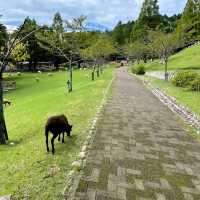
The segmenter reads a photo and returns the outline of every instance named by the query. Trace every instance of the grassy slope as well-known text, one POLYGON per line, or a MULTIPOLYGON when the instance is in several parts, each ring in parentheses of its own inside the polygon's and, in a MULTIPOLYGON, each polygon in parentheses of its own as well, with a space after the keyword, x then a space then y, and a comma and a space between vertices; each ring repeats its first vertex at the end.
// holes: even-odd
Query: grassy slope
POLYGON ((149 80, 154 86, 158 87, 163 90, 169 95, 176 98, 178 102, 187 107, 192 111, 200 116, 200 93, 196 92, 190 91, 187 89, 176 87, 169 82, 169 83, 163 80, 161 80, 154 78, 148 77, 144 77, 144 78, 149 80))
POLYGON ((74 92, 69 95, 66 91, 65 85, 67 77, 67 72, 60 72, 54 73, 52 77, 47 76, 47 74, 24 74, 20 77, 16 77, 18 89, 10 92, 5 95, 6 98, 12 101, 12 106, 5 109, 7 125, 10 139, 10 145, 0 146, 0 195, 9 194, 17 190, 28 194, 33 200, 40 199, 62 199, 62 195, 63 189, 66 183, 67 174, 69 170, 70 164, 77 154, 87 135, 87 129, 96 112, 96 109, 101 101, 105 89, 113 76, 113 68, 108 68, 99 79, 94 82, 90 81, 90 71, 76 71, 74 74, 74 92), (64 144, 55 142, 56 153, 54 157, 46 152, 44 130, 44 125, 48 116, 63 113, 68 116, 70 123, 74 124, 72 135, 72 139, 66 139, 64 144), (61 170, 53 177, 45 177, 51 167, 57 167, 61 170), (40 77, 40 82, 36 83, 35 76, 40 77), (11 144, 13 141, 14 145, 11 144))
MULTIPOLYGON (((200 45, 189 48, 188 48, 172 56, 171 57, 169 61, 168 68, 168 70, 180 70, 178 69, 185 70, 191 69, 194 70, 200 70, 200 45)), ((160 64, 158 60, 155 61, 150 63, 149 62, 146 66, 146 69, 149 71, 164 71, 164 65, 160 64)))

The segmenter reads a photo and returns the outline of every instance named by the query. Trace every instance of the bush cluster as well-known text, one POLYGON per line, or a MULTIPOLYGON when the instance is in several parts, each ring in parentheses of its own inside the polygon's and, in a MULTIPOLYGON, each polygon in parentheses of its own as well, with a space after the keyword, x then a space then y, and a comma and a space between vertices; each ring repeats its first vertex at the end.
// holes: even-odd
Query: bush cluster
POLYGON ((141 64, 135 65, 132 67, 132 73, 135 74, 140 75, 144 75, 145 73, 145 68, 144 64, 140 63, 141 64))
POLYGON ((198 73, 191 71, 182 71, 184 72, 179 72, 173 79, 172 81, 173 85, 180 87, 188 88, 195 91, 200 91, 200 75, 198 73))

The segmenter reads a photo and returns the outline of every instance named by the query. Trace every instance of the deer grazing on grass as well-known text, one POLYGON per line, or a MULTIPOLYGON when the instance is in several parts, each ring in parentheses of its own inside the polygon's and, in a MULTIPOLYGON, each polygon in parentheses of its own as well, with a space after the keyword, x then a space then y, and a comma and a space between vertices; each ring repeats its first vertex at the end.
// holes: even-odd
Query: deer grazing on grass
POLYGON ((69 124, 67 119, 65 115, 59 115, 57 116, 53 116, 49 118, 48 119, 46 123, 45 129, 46 143, 47 151, 49 152, 48 140, 48 136, 49 130, 53 135, 53 136, 51 140, 52 150, 52 154, 56 153, 55 152, 54 143, 54 141, 59 135, 58 139, 60 142, 60 135, 62 132, 62 143, 64 143, 64 133, 66 132, 68 137, 70 137, 72 128, 72 125, 69 124))

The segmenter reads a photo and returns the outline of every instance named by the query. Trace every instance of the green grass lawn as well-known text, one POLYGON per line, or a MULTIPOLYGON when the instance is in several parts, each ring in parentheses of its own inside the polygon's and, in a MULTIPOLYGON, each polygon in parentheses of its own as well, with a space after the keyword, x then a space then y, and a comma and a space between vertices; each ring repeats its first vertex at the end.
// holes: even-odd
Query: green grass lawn
POLYGON ((168 82, 154 78, 144 76, 144 77, 141 78, 148 80, 156 87, 158 87, 164 91, 170 96, 175 97, 179 103, 187 107, 192 111, 198 115, 200 116, 200 93, 198 92, 194 92, 184 88, 176 87, 170 82, 168 82))
POLYGON ((40 74, 29 73, 11 78, 17 81, 17 89, 6 93, 4 98, 12 101, 12 106, 5 108, 6 121, 10 140, 8 145, 0 146, 0 196, 17 192, 29 197, 26 199, 43 200, 63 199, 63 190, 66 185, 67 179, 67 175, 70 169, 70 165, 77 155, 86 138, 91 121, 95 114, 104 94, 105 90, 113 76, 114 68, 112 67, 105 70, 101 76, 93 82, 91 80, 91 71, 74 71, 74 89, 73 93, 69 94, 66 89, 67 72, 55 72, 51 78, 46 73, 40 74), (56 139, 55 146, 56 152, 54 156, 50 153, 46 152, 45 138, 44 133, 44 126, 46 121, 49 116, 62 113, 66 114, 69 120, 73 125, 72 139, 65 138, 65 144, 59 143, 56 139), (56 175, 52 177, 48 177, 48 173, 51 168, 55 168, 59 169, 56 175), (39 77, 40 81, 37 83, 35 77, 39 77))
MULTIPOLYGON (((180 52, 170 57, 168 65, 168 70, 175 70, 173 71, 180 70, 200 70, 200 45, 189 48, 187 48, 180 52)), ((146 66, 147 71, 164 71, 164 65, 159 62, 159 60, 157 60, 153 62, 149 62, 146 66)))

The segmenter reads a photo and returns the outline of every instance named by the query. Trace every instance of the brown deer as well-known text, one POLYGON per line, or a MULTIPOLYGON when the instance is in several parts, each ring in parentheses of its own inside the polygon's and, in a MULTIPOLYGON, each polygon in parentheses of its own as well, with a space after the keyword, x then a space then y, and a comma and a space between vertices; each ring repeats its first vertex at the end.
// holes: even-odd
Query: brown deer
POLYGON ((48 119, 46 123, 45 129, 46 143, 47 151, 49 152, 48 140, 48 136, 49 130, 53 135, 53 136, 51 140, 52 150, 52 154, 56 153, 55 152, 54 144, 54 140, 55 140, 57 136, 59 136, 58 140, 60 140, 60 134, 62 133, 63 138, 62 139, 62 143, 64 143, 64 133, 66 132, 68 137, 70 137, 72 128, 72 125, 69 124, 66 116, 64 115, 59 115, 57 116, 53 116, 49 118, 48 119))

